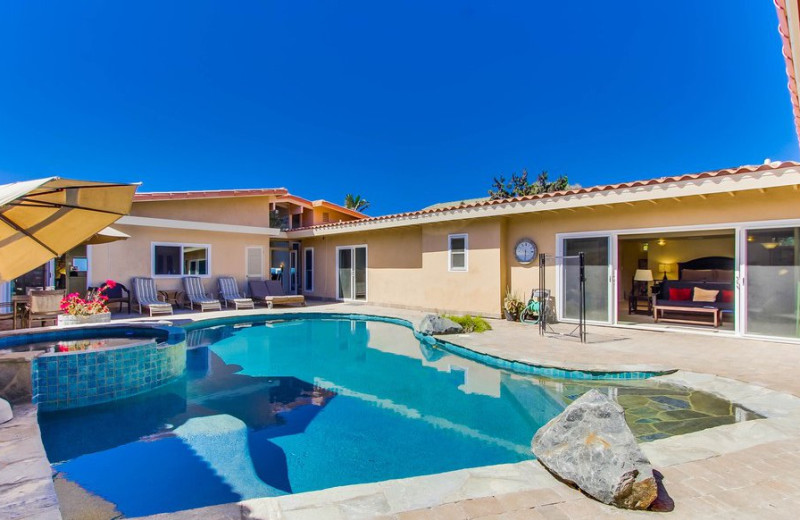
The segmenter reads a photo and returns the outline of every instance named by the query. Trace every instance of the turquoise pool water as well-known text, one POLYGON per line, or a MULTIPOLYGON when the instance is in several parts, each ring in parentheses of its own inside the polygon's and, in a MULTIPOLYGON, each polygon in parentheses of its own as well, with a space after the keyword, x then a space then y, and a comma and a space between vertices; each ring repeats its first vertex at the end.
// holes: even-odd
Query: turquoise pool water
MULTIPOLYGON (((511 373, 457 356, 418 340, 409 329, 390 323, 343 319, 312 319, 253 324, 222 325, 188 332, 187 372, 179 381, 141 396, 84 409, 39 414, 42 437, 50 460, 59 475, 111 503, 125 516, 139 516, 235 501, 496 464, 532 459, 529 446, 533 433, 594 382, 574 383, 511 373)), ((667 391, 645 381, 596 383, 613 392, 635 391, 632 397, 657 396, 651 403, 680 411, 682 395, 674 389, 667 391)), ((635 401, 640 414, 647 415, 648 397, 635 401)), ((657 417, 647 417, 646 433, 660 422, 657 417)))

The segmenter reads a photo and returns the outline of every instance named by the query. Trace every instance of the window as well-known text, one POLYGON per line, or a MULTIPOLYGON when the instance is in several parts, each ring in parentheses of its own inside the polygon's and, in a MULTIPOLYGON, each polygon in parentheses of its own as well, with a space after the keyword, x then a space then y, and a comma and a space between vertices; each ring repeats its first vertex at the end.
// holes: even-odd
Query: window
POLYGON ((178 276, 189 275, 208 276, 210 272, 210 246, 195 244, 152 244, 153 276, 178 276))
POLYGON ((449 271, 468 271, 468 234, 455 234, 448 237, 449 245, 449 271))
POLYGON ((314 288, 313 272, 314 268, 314 248, 305 248, 304 251, 303 265, 304 273, 304 292, 313 292, 314 288))

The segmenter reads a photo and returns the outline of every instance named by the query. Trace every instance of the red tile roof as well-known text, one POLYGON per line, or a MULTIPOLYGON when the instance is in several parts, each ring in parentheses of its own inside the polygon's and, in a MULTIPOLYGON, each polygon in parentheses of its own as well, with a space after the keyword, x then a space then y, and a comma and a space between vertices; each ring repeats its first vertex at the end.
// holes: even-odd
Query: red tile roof
MULTIPOLYGON (((797 84, 793 59, 788 14, 786 8, 786 0, 773 0, 778 14, 778 30, 782 40, 782 51, 786 66, 786 71, 788 78, 788 87, 790 92, 793 109, 796 132, 800 143, 800 98, 798 94, 797 84)), ((795 28, 800 32, 800 27, 795 28)))
POLYGON ((738 174, 778 169, 788 167, 799 167, 800 163, 792 161, 785 161, 759 165, 748 165, 732 168, 688 174, 613 184, 571 189, 534 195, 491 200, 482 200, 471 202, 454 204, 450 206, 437 206, 421 210, 367 218, 351 221, 322 224, 301 228, 296 228, 291 231, 307 229, 322 229, 335 228, 355 224, 363 224, 380 221, 407 217, 434 214, 455 210, 499 205, 518 202, 554 198, 572 195, 577 195, 649 186, 694 180, 730 176, 738 174))
POLYGON ((247 197, 269 195, 288 195, 288 190, 284 188, 264 188, 260 189, 240 189, 218 190, 194 191, 168 192, 140 192, 135 194, 134 201, 151 201, 182 200, 212 198, 247 197))

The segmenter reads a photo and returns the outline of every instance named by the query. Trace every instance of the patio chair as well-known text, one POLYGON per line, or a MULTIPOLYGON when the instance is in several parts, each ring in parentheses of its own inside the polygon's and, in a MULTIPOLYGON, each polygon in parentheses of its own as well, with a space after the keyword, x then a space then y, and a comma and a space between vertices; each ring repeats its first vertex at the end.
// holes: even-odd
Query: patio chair
POLYGON ((235 278, 231 277, 220 277, 218 280, 220 297, 223 301, 227 309, 230 303, 234 305, 235 310, 244 309, 252 309, 256 306, 252 299, 242 297, 239 291, 235 278))
POLYGON ((186 276, 182 278, 185 291, 185 296, 190 308, 194 309, 197 305, 202 313, 208 310, 221 310, 221 305, 219 300, 212 297, 205 292, 200 276, 186 276))
POLYGON ((13 311, 14 302, 0 302, 0 323, 9 322, 9 329, 16 329, 16 324, 15 315, 13 311))
POLYGON ((30 302, 28 307, 27 318, 28 327, 32 327, 34 322, 40 322, 43 327, 46 321, 53 321, 53 325, 57 325, 58 315, 64 314, 60 307, 61 301, 65 295, 65 290, 38 290, 30 292, 30 302))
POLYGON ((272 298, 273 304, 300 304, 304 306, 306 305, 305 299, 303 295, 289 295, 285 294, 281 282, 277 280, 264 281, 267 291, 272 298))
POLYGON ((114 303, 119 303, 119 312, 122 312, 123 304, 127 305, 128 314, 131 314, 131 291, 123 284, 117 282, 114 288, 107 288, 103 293, 108 299, 106 303, 109 306, 114 303))
POLYGON ((134 300, 140 314, 143 314, 143 309, 148 309, 150 316, 157 314, 173 314, 173 309, 172 305, 160 299, 156 288, 155 281, 151 278, 137 277, 133 278, 134 300))
POLYGON ((260 280, 252 280, 248 282, 250 292, 250 296, 255 303, 260 303, 265 305, 269 308, 273 307, 272 297, 267 290, 267 288, 264 281, 260 280))

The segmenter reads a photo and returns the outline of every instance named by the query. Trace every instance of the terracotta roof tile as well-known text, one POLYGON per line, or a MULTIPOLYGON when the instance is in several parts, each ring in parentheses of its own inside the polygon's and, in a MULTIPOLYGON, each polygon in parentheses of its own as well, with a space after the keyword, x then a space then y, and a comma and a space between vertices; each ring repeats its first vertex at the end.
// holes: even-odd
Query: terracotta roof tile
POLYGON ((800 143, 800 98, 798 94, 791 44, 789 23, 785 0, 773 0, 778 14, 778 30, 782 40, 782 51, 786 66, 786 71, 788 78, 788 87, 790 92, 793 109, 796 132, 800 143))
POLYGON ((284 188, 262 188, 260 189, 239 189, 217 190, 195 191, 167 192, 138 192, 134 197, 134 201, 148 201, 181 200, 212 198, 245 197, 253 196, 270 195, 288 195, 288 190, 284 188))
POLYGON ((341 227, 346 225, 363 224, 380 221, 441 213, 460 209, 475 208, 500 205, 518 202, 538 200, 567 196, 593 193, 688 181, 700 179, 722 177, 751 172, 770 170, 794 166, 800 166, 800 162, 786 161, 759 165, 748 165, 732 168, 644 180, 572 189, 541 194, 492 200, 482 200, 449 206, 436 206, 421 210, 366 218, 358 220, 323 224, 301 228, 292 229, 295 231, 309 229, 325 229, 341 227))

